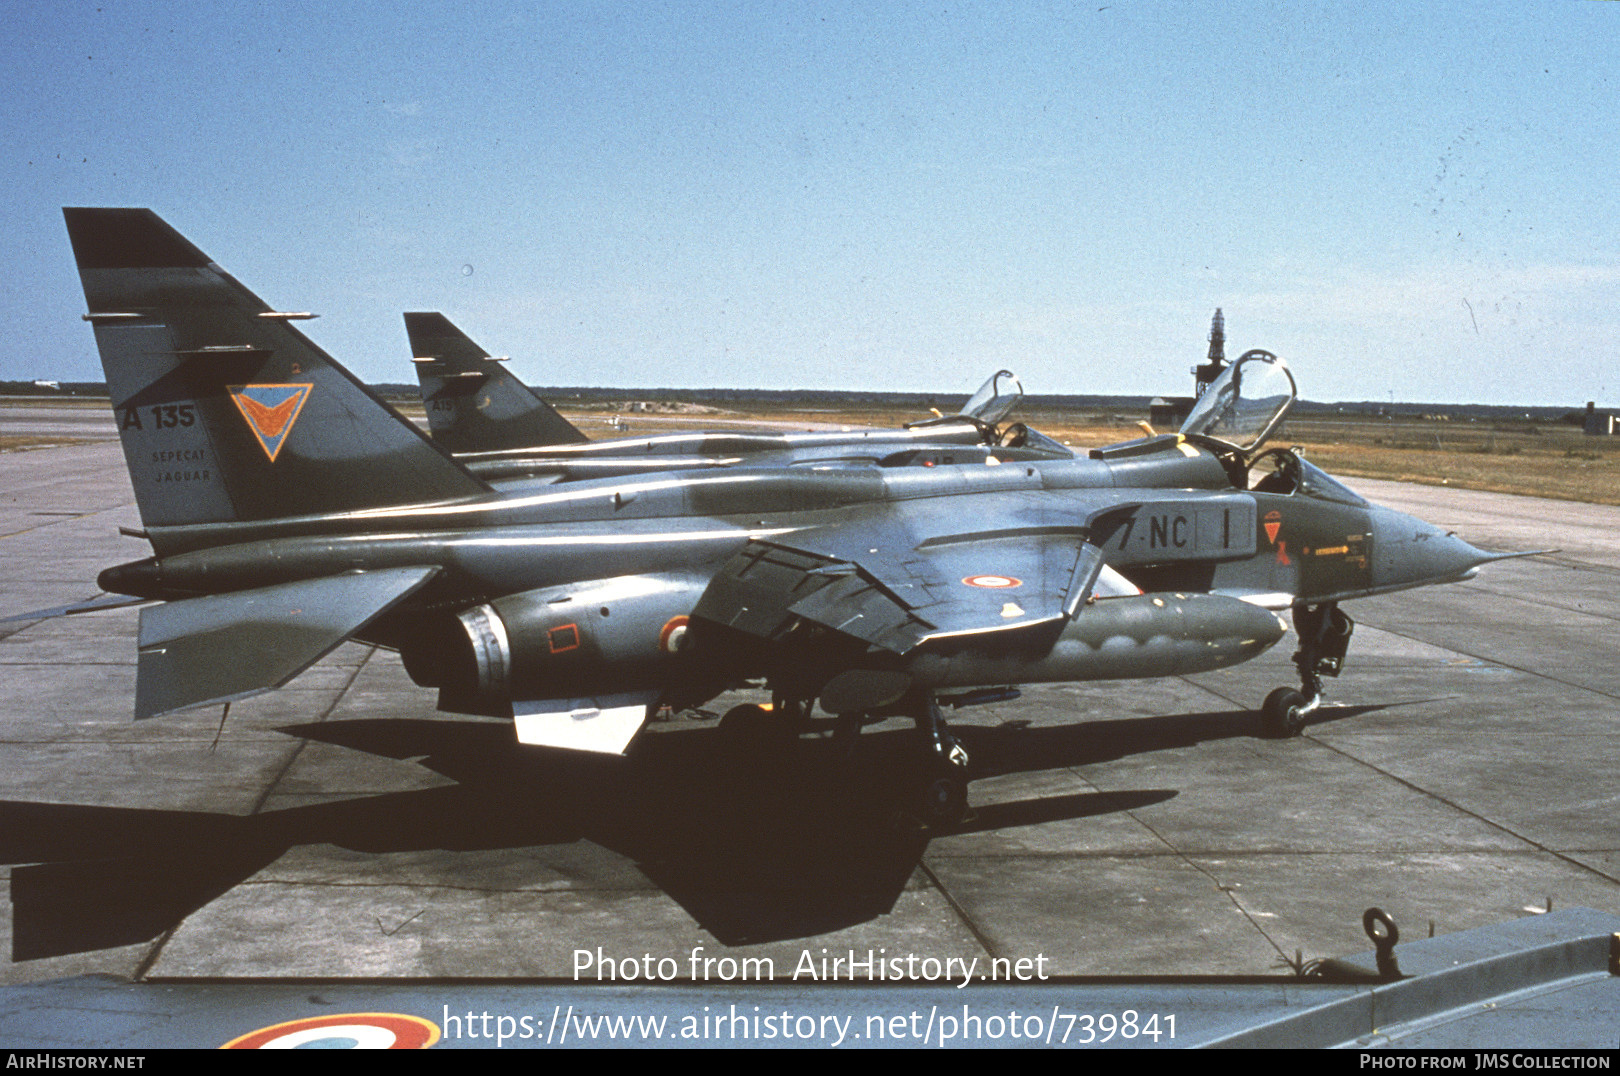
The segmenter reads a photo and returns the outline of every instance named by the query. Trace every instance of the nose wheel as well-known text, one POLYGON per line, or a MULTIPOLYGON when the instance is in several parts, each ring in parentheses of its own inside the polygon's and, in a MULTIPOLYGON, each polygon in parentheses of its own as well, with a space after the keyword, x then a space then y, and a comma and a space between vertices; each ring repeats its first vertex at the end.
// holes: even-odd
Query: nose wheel
POLYGON ((1283 739, 1299 735, 1303 728, 1305 716, 1310 712, 1305 695, 1291 688, 1279 687, 1267 696, 1261 708, 1262 733, 1266 738, 1283 739))
POLYGON ((1268 738, 1284 739, 1299 735, 1304 727, 1305 719, 1321 706, 1324 693, 1322 677, 1336 677, 1340 674, 1354 628, 1354 621, 1334 603, 1326 603, 1313 607, 1295 606, 1293 614, 1300 645, 1292 659, 1300 675, 1301 689, 1279 688, 1269 694, 1260 708, 1262 733, 1268 738))

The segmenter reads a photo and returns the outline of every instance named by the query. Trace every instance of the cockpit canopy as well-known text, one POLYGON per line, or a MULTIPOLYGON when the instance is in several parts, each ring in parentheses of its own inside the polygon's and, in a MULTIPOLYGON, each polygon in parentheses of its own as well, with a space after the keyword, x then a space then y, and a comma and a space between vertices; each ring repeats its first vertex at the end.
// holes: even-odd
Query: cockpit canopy
POLYGON ((1024 391, 1018 379, 1011 371, 1000 370, 984 383, 978 391, 972 396, 959 413, 990 427, 998 425, 1013 409, 1021 399, 1024 391))
POLYGON ((1184 435, 1196 435, 1224 442, 1246 453, 1259 449, 1284 418, 1296 398, 1296 388, 1292 376, 1283 360, 1269 352, 1257 349, 1246 352, 1226 369, 1200 396, 1179 432, 1184 435))

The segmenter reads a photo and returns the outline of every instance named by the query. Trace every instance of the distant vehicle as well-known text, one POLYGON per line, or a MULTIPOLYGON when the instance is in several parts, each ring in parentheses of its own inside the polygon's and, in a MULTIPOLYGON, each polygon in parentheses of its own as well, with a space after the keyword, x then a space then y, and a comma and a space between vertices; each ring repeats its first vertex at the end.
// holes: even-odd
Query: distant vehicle
POLYGON ((735 708, 722 726, 748 743, 789 736, 820 706, 847 733, 883 715, 914 719, 925 778, 918 814, 947 825, 966 811, 970 762, 943 719, 941 704, 974 702, 1023 683, 1183 675, 1243 663, 1282 639, 1290 607, 1298 630, 1301 690, 1278 688, 1262 707, 1268 733, 1291 736, 1320 701, 1321 675, 1337 675, 1353 631, 1341 601, 1468 577, 1495 557, 1415 518, 1370 504, 1291 450, 1264 447, 1296 397, 1292 375, 1276 355, 1251 350, 1209 387, 1178 434, 1146 437, 1089 453, 1001 460, 998 446, 978 445, 972 463, 941 461, 939 447, 896 453, 874 466, 745 467, 493 487, 387 407, 290 324, 149 210, 68 208, 65 212, 151 556, 101 572, 104 591, 162 603, 141 610, 136 717, 244 698, 282 685, 349 637, 394 649, 417 684, 437 689, 441 710, 507 717, 527 745, 623 753, 656 706, 693 707, 744 683, 769 688, 774 706, 735 708))

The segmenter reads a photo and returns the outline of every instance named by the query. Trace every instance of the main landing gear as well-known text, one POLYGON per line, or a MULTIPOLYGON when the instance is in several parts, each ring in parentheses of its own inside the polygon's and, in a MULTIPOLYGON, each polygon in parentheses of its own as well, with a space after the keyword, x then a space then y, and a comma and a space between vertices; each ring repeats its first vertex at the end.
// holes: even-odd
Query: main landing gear
POLYGON ((1299 735, 1307 717, 1321 707, 1323 692, 1322 677, 1336 677, 1340 674, 1354 628, 1354 621, 1333 602, 1312 607, 1296 606, 1293 614, 1300 645, 1292 659, 1301 677, 1301 690, 1283 687, 1276 689, 1267 696, 1261 708, 1262 730, 1265 737, 1281 739, 1299 735))
POLYGON ((768 708, 751 703, 730 708, 720 720, 718 727, 727 749, 741 761, 758 760, 771 757, 783 750, 789 739, 790 732, 778 715, 768 708))
MULTIPOLYGON (((915 720, 923 752, 920 785, 911 804, 902 807, 902 813, 931 828, 954 827, 968 817, 968 753, 950 732, 938 699, 931 692, 915 691, 870 713, 853 711, 836 714, 832 738, 839 753, 847 756, 854 751, 862 725, 893 715, 915 720)), ((812 702, 776 694, 772 706, 745 705, 734 707, 721 719, 720 729, 729 754, 738 764, 762 766, 783 758, 784 749, 795 741, 799 733, 813 727, 809 719, 812 702)), ((1007 692, 975 694, 946 700, 961 705, 1007 697, 1007 692)))
POLYGON ((774 695, 771 706, 744 704, 733 707, 720 719, 719 728, 727 749, 737 762, 766 764, 780 760, 807 726, 810 704, 802 700, 792 699, 778 693, 774 695))
POLYGON ((919 731, 924 735, 927 754, 927 776, 921 807, 921 820, 931 827, 954 826, 963 821, 969 814, 967 790, 969 757, 967 752, 950 733, 937 699, 931 693, 926 695, 921 714, 916 716, 919 731))

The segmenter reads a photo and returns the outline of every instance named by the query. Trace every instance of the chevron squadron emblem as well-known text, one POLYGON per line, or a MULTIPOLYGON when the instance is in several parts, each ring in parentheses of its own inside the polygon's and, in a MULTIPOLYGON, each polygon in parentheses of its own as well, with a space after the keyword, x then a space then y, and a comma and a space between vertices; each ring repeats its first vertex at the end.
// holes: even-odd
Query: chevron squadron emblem
POLYGON ((229 387, 231 398, 248 423, 271 462, 275 461, 314 384, 261 384, 229 387))

